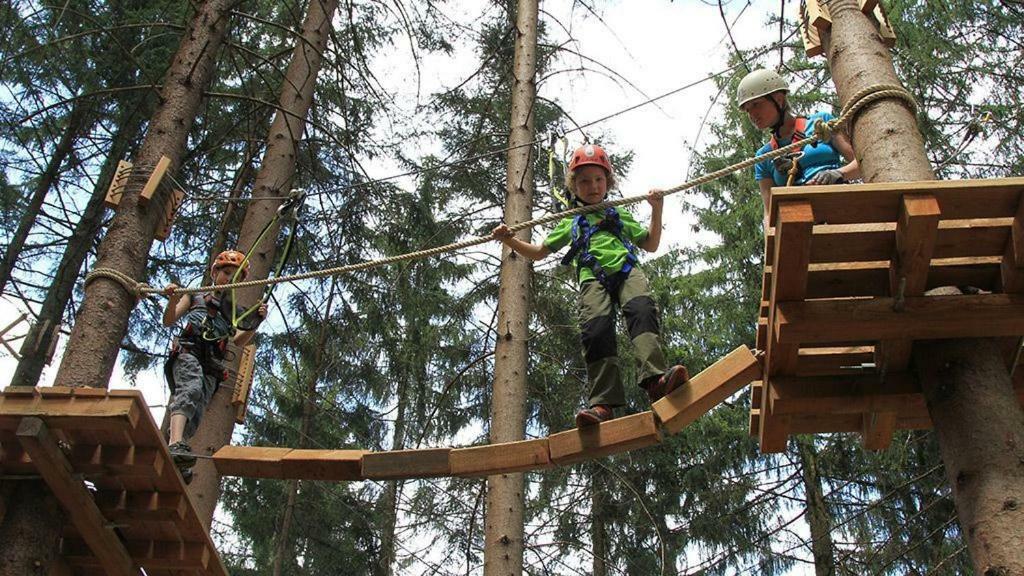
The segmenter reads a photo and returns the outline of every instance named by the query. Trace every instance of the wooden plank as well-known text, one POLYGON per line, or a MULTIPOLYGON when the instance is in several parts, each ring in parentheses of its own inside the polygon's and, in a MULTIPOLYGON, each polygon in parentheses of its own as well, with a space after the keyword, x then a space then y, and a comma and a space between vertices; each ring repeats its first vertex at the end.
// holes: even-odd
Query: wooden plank
POLYGON ((155 239, 163 241, 169 237, 175 217, 182 204, 186 194, 181 190, 175 189, 170 194, 163 208, 163 214, 155 232, 155 239))
POLYGON ((863 368, 863 366, 874 362, 875 350, 873 346, 865 346, 847 346, 804 348, 800 348, 796 376, 854 375, 854 370, 863 368))
MULTIPOLYGON (((882 261, 843 263, 809 264, 806 299, 877 296, 889 296, 889 260, 882 261)), ((932 261, 928 279, 927 290, 942 286, 961 286, 968 285, 991 291, 997 288, 999 282, 1001 257, 978 257, 973 258, 937 259, 932 261)))
POLYGON ((14 429, 22 418, 29 417, 45 418, 50 428, 68 428, 80 430, 108 430, 117 431, 135 427, 139 418, 139 409, 130 398, 80 398, 76 395, 70 398, 45 398, 41 396, 29 396, 19 393, 6 393, 0 397, 0 428, 14 429))
POLYGON ((150 201, 158 189, 166 173, 170 166, 171 160, 166 156, 161 156, 160 160, 156 164, 141 192, 139 200, 140 204, 145 205, 150 201))
POLYGON ((563 465, 650 446, 661 442, 661 435, 656 422, 654 412, 649 411, 614 419, 596 425, 573 429, 551 435, 548 439, 551 461, 556 464, 563 465))
POLYGON ((888 448, 892 441, 892 437, 898 426, 898 414, 895 412, 873 412, 862 415, 863 422, 861 434, 864 448, 868 450, 883 450, 888 448))
MULTIPOLYGON (((741 345, 726 356, 691 378, 689 383, 661 399, 653 403, 652 408, 667 433, 676 434, 695 420, 750 383, 761 378, 761 365, 747 347, 741 345)), ((554 448, 552 448, 552 458, 554 459, 554 448)))
POLYGON ((1024 293, 1024 196, 1021 201, 1012 223, 1009 237, 1004 246, 1002 260, 1000 266, 1000 290, 1009 293, 1024 293))
POLYGON ((812 25, 806 9, 802 9, 800 15, 801 19, 800 26, 801 36, 808 58, 822 55, 824 51, 821 41, 819 29, 816 26, 812 25))
POLYGON ((99 474, 131 476, 159 477, 163 472, 165 461, 162 453, 159 449, 131 446, 120 446, 75 444, 72 448, 69 460, 77 471, 89 474, 99 474))
POLYGON ((776 377, 771 380, 767 391, 770 397, 770 405, 773 414, 837 414, 880 412, 894 412, 902 414, 919 414, 926 409, 920 385, 912 375, 901 373, 887 375, 884 382, 876 375, 810 378, 788 377, 776 377))
POLYGON ((890 298, 809 301, 801 302, 785 302, 777 305, 777 321, 774 326, 775 338, 784 343, 826 343, 840 339, 852 340, 969 338, 1019 336, 1024 332, 1024 295, 1004 294, 930 296, 907 298, 902 311, 893 311, 894 300, 890 298))
POLYGON ((928 193, 937 197, 943 216, 948 219, 1012 218, 1017 212, 1021 192, 1024 187, 1024 178, 1006 178, 1002 179, 895 182, 817 186, 783 187, 772 188, 769 226, 775 226, 777 221, 777 208, 780 203, 790 201, 809 201, 812 205, 817 223, 842 224, 880 222, 895 222, 899 215, 901 197, 905 194, 928 193))
POLYGON ((94 500, 81 481, 76 481, 72 476, 73 469, 57 445, 48 429, 41 419, 33 417, 23 419, 17 430, 18 440, 29 454, 37 469, 69 516, 106 572, 116 576, 128 576, 138 573, 124 546, 99 511, 94 500))
MULTIPOLYGON (((141 566, 149 573, 159 570, 171 570, 178 574, 188 571, 205 571, 209 564, 213 554, 205 543, 191 542, 140 540, 126 541, 126 547, 133 560, 141 566)), ((97 559, 90 555, 88 547, 81 539, 64 537, 61 547, 61 553, 73 567, 94 567, 99 566, 97 559)))
POLYGON ((242 348, 241 358, 239 362, 239 368, 234 381, 234 386, 231 403, 235 406, 236 411, 235 416, 235 420, 237 424, 244 424, 247 407, 250 391, 254 376, 255 356, 255 344, 250 344, 242 348))
POLYGON ((38 395, 38 389, 33 386, 6 386, 3 391, 3 395, 9 397, 30 398, 38 395))
POLYGON ((762 396, 764 387, 763 385, 763 381, 755 381, 750 384, 751 395, 750 404, 753 407, 759 407, 762 403, 762 396))
MULTIPOLYGON (((900 217, 897 223, 895 251, 890 268, 890 294, 896 296, 902 293, 904 297, 922 296, 925 291, 941 214, 938 202, 932 195, 908 195, 903 198, 900 217)), ((906 370, 910 361, 912 340, 883 341, 880 346, 879 361, 881 370, 888 372, 900 372, 906 370)))
POLYGON ((451 462, 451 473, 456 476, 475 477, 519 472, 549 468, 551 464, 548 438, 453 449, 450 456, 451 462))
POLYGON ((127 183, 129 179, 132 167, 132 163, 125 160, 119 160, 115 173, 109 185, 104 201, 105 205, 109 208, 116 208, 119 204, 127 183))
POLYGON ((859 4, 861 10, 864 14, 869 15, 874 11, 874 7, 878 5, 878 0, 858 0, 859 4))
POLYGON ((875 20, 878 25, 879 31, 879 35, 884 45, 889 48, 895 47, 897 38, 890 21, 881 4, 875 0, 875 5, 872 11, 875 20))
POLYGON ((805 6, 807 14, 807 20, 811 26, 815 27, 820 34, 831 29, 831 17, 828 9, 827 0, 805 0, 805 6))
POLYGON ((748 426, 748 434, 752 437, 757 437, 759 434, 761 425, 760 424, 760 409, 754 409, 750 410, 750 414, 748 426))
MULTIPOLYGON (((809 203, 803 202, 779 203, 779 222, 776 228, 777 241, 772 262, 773 269, 769 328, 774 324, 775 309, 780 302, 799 301, 804 300, 807 290, 808 267, 814 217, 809 203)), ((798 346, 784 346, 775 341, 769 332, 767 344, 766 372, 769 376, 778 373, 793 373, 797 367, 798 346)))
POLYGON ((450 448, 437 448, 435 449, 404 450, 381 452, 367 452, 362 459, 362 476, 367 479, 401 479, 435 477, 450 476, 450 448))
POLYGON ((255 478, 284 478, 284 473, 282 465, 282 458, 294 449, 290 448, 276 447, 236 446, 226 445, 219 449, 212 457, 217 473, 223 476, 235 476, 255 478))
POLYGON ((348 481, 361 479, 361 461, 363 456, 370 452, 363 450, 327 450, 295 449, 282 456, 281 461, 284 478, 293 479, 323 480, 332 481, 348 481))
POLYGON ((118 491, 101 491, 96 494, 96 502, 104 517, 115 522, 121 522, 170 521, 180 523, 185 519, 189 503, 184 493, 173 493, 154 491, 140 492, 118 491))

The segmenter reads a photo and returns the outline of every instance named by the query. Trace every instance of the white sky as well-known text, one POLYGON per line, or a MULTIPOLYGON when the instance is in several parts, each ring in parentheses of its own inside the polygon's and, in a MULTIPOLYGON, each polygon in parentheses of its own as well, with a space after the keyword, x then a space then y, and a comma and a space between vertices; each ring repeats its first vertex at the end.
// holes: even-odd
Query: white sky
MULTIPOLYGON (((539 94, 557 101, 581 124, 591 121, 724 69, 731 47, 715 1, 710 5, 698 0, 629 0, 598 2, 605 25, 577 8, 574 18, 569 16, 570 0, 542 1, 542 8, 564 23, 572 22, 572 33, 578 42, 571 48, 622 74, 647 96, 596 74, 559 74, 540 86, 539 94)), ((697 142, 699 126, 716 92, 712 81, 595 126, 592 130, 609 134, 618 146, 630 149, 636 154, 632 170, 619 181, 623 195, 638 195, 653 187, 669 188, 685 181, 689 160, 685 146, 703 147, 707 133, 697 142)), ((463 49, 453 58, 426 57, 421 63, 422 80, 420 104, 436 89, 457 85, 477 64, 475 50, 463 49)), ((777 40, 778 27, 767 28, 768 14, 778 10, 778 1, 751 1, 732 31, 740 48, 753 48, 777 40)), ((402 71, 409 66, 408 47, 400 43, 392 53, 375 63, 387 72, 378 75, 410 115, 415 105, 417 88, 413 74, 402 71)), ((680 194, 667 198, 662 251, 694 240, 680 207, 680 194)), ((158 370, 142 374, 139 384, 150 405, 163 406, 167 389, 158 370)), ((452 1, 448 11, 452 18, 471 24, 482 12, 483 1, 452 1)), ((13 320, 22 308, 8 299, 0 299, 0 330, 13 320)), ((369 164, 372 177, 382 177, 403 171, 396 164, 380 161, 369 164)), ((726 15, 731 22, 748 2, 733 0, 725 3, 726 15)), ((0 373, 13 374, 14 360, 0 348, 0 373)), ((54 365, 47 369, 41 384, 51 385, 63 344, 63 338, 54 365)), ((128 387, 118 365, 110 387, 128 387)), ((548 27, 554 41, 563 41, 565 34, 556 23, 548 27)), ((644 203, 634 206, 634 214, 646 220, 650 208, 644 203)), ((790 574, 812 574, 814 567, 801 566, 790 574)), ((570 136, 570 149, 582 143, 579 133, 570 136)), ((798 3, 787 1, 787 11, 791 16, 798 3)), ((23 334, 24 323, 7 334, 23 334)), ((413 158, 419 155, 415 149, 404 151, 413 158)), ((163 408, 155 408, 155 416, 159 421, 163 408)), ((534 233, 535 242, 545 233, 541 231, 534 233)), ((537 198, 544 198, 546 190, 539 190, 537 198)), ((9 378, 0 378, 0 385, 6 385, 9 378)), ((565 59, 560 65, 576 66, 565 59)))

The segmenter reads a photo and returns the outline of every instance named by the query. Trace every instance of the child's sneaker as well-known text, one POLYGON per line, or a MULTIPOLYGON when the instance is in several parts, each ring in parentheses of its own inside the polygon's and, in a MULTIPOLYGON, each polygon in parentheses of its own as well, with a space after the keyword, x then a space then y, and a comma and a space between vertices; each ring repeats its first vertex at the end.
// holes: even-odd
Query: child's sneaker
POLYGON ((600 404, 581 410, 576 417, 576 425, 580 428, 595 425, 613 418, 613 412, 611 407, 607 405, 600 405, 600 404))
POLYGON ((652 403, 660 399, 689 382, 689 375, 685 366, 681 365, 674 365, 663 375, 647 387, 648 397, 652 403))
POLYGON ((197 459, 193 454, 190 446, 185 441, 179 441, 168 446, 170 452, 175 466, 177 467, 186 486, 191 483, 193 476, 192 468, 195 464, 197 459))

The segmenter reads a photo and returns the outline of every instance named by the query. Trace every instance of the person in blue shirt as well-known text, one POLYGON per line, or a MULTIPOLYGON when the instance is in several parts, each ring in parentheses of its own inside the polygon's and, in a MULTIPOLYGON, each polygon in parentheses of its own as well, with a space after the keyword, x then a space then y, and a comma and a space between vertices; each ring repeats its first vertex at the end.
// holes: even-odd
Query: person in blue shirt
MULTIPOLYGON (((793 156, 784 156, 771 161, 765 161, 755 165, 755 174, 766 209, 769 205, 770 191, 773 186, 802 185, 822 185, 844 183, 860 177, 860 169, 851 144, 846 135, 836 132, 829 142, 820 142, 806 146, 796 154, 796 166, 794 171, 793 156)), ((750 73, 742 79, 737 89, 736 97, 738 105, 759 130, 772 129, 772 139, 758 150, 758 156, 812 134, 815 121, 819 120, 828 121, 834 118, 830 112, 818 112, 805 117, 795 116, 789 106, 787 100, 789 89, 788 83, 776 72, 761 68, 750 73)))

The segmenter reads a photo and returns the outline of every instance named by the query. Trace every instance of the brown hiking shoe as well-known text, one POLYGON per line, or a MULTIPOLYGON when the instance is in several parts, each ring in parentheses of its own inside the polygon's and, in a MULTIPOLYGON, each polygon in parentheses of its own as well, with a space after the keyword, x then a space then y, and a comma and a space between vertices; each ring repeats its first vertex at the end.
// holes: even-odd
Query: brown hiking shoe
POLYGON ((647 387, 648 399, 653 403, 689 382, 689 375, 685 366, 681 365, 674 365, 662 376, 647 387))
POLYGON ((613 412, 611 407, 607 405, 596 405, 579 411, 576 417, 576 425, 580 428, 595 425, 613 418, 613 412))

